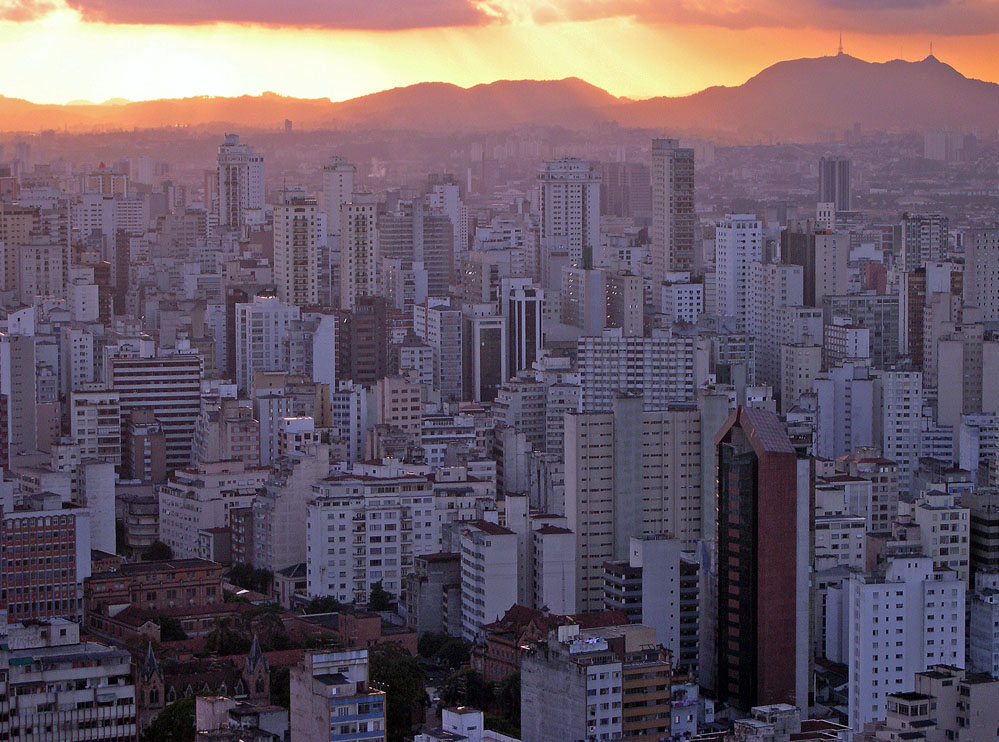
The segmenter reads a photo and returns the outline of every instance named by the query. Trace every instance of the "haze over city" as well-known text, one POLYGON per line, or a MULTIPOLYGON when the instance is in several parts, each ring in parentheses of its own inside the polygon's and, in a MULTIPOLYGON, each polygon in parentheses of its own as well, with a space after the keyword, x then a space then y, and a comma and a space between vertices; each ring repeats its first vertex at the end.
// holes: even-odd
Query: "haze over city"
POLYGON ((0 741, 41 742, 991 742, 999 738, 999 319, 999 0, 0 0, 0 741))

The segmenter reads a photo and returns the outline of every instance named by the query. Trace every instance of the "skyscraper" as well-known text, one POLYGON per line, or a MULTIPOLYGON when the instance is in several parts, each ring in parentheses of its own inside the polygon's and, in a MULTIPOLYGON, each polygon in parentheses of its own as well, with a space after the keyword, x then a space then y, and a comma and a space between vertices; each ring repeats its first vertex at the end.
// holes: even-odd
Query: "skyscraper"
POLYGON ((218 208, 219 226, 231 229, 240 229, 245 223, 245 211, 249 209, 262 209, 265 201, 264 156, 255 152, 251 146, 240 143, 238 134, 226 134, 224 142, 218 149, 218 208))
POLYGON ((360 296, 372 296, 378 294, 377 279, 377 265, 379 257, 379 246, 377 224, 377 203, 373 194, 355 194, 350 201, 343 206, 342 213, 341 263, 340 278, 340 309, 353 310, 360 296))
POLYGON ((680 147, 678 139, 653 139, 652 146, 652 276, 654 286, 665 282, 667 273, 692 270, 694 263, 695 214, 694 209, 694 149, 680 147))
POLYGON ((747 329, 747 304, 749 292, 747 285, 750 279, 749 264, 763 262, 763 240, 762 223, 751 214, 729 214, 717 225, 715 243, 715 274, 716 278, 719 316, 736 317, 736 327, 740 332, 747 329))
POLYGON ((844 157, 822 157, 819 164, 819 185, 818 202, 823 203, 829 202, 834 203, 836 211, 850 211, 852 207, 850 180, 851 161, 844 157))
POLYGON ((541 228, 541 239, 551 244, 562 243, 568 250, 570 262, 578 266, 592 267, 599 260, 600 238, 600 189, 601 175, 590 164, 576 158, 565 158, 545 163, 538 175, 541 228))
POLYGON ((745 709, 765 703, 807 703, 808 602, 807 569, 808 551, 808 508, 798 508, 798 460, 786 432, 775 413, 766 410, 740 407, 733 412, 715 437, 717 449, 717 534, 715 566, 717 573, 716 607, 717 611, 715 697, 745 709))
POLYGON ((275 281, 279 298, 283 303, 297 307, 316 306, 319 302, 320 247, 323 238, 319 233, 318 209, 316 199, 300 195, 285 195, 282 202, 274 206, 273 240, 275 281))

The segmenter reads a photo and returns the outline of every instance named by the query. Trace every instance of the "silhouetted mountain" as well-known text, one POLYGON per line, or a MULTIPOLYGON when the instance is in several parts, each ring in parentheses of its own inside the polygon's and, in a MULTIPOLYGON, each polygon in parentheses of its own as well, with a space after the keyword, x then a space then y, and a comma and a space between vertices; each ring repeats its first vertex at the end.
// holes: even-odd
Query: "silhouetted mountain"
POLYGON ((866 130, 906 131, 950 128, 962 131, 973 125, 989 132, 999 128, 999 85, 967 78, 932 56, 916 63, 898 60, 882 63, 871 63, 843 54, 837 56, 787 61, 772 65, 739 87, 713 87, 683 98, 658 98, 621 104, 615 117, 624 125, 687 130, 706 129, 729 132, 743 138, 813 139, 819 131, 842 131, 859 121, 866 130))
POLYGON ((713 87, 689 96, 635 101, 616 97, 577 78, 552 81, 502 81, 466 88, 444 83, 425 83, 393 89, 337 103, 324 99, 298 99, 267 93, 259 96, 186 98, 133 102, 114 100, 114 104, 40 105, 17 99, 0 97, 0 127, 7 131, 125 129, 167 126, 222 126, 274 128, 291 118, 297 128, 362 128, 452 131, 471 129, 502 129, 522 125, 560 125, 570 128, 587 128, 602 122, 681 133, 707 133, 738 140, 812 140, 821 132, 842 130, 860 121, 865 130, 903 131, 976 127, 985 133, 999 130, 999 85, 967 78, 932 56, 918 62, 871 63, 843 54, 832 57, 786 61, 769 67, 738 87, 713 87))

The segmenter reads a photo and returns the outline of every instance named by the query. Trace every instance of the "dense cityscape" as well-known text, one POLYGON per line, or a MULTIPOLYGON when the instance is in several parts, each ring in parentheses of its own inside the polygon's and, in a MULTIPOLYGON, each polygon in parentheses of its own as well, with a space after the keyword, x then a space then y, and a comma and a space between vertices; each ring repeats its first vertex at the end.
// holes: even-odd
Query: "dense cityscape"
MULTIPOLYGON (((0 740, 136 742, 558 742, 943 742, 999 739, 999 386, 999 135, 985 127, 821 127, 801 138, 590 121, 489 127, 408 127, 402 102, 396 127, 205 124, 157 128, 25 129, 0 124, 0 740)), ((911 67, 925 76, 944 66, 933 55, 911 67)), ((852 65, 841 46, 829 69, 852 65)))

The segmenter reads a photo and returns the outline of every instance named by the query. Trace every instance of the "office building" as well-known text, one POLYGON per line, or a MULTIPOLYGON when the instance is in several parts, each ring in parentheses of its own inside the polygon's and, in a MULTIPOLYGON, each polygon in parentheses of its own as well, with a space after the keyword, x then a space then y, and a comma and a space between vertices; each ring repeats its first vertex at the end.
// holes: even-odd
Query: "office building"
POLYGON ((341 156, 331 156, 327 163, 323 166, 322 187, 323 193, 323 202, 322 206, 326 219, 326 228, 328 235, 341 235, 341 221, 343 205, 351 201, 353 193, 356 174, 356 167, 341 156))
POLYGON ((848 158, 831 156, 821 158, 819 164, 819 185, 817 201, 821 203, 834 203, 836 211, 852 211, 851 184, 851 162, 848 158))
POLYGON ((377 276, 379 256, 379 245, 377 223, 377 200, 370 194, 353 194, 350 202, 343 205, 341 215, 340 266, 340 309, 352 311, 362 296, 374 296, 378 294, 377 276))
POLYGON ((734 411, 716 435, 717 461, 716 591, 714 597, 717 612, 715 697, 745 709, 761 704, 788 703, 807 698, 808 659, 810 655, 808 618, 809 528, 810 510, 799 494, 801 476, 796 454, 780 421, 773 412, 741 407, 734 411))
POLYGON ((654 287, 664 283, 669 272, 694 270, 696 218, 694 207, 694 149, 680 147, 678 139, 654 139, 652 143, 652 227, 651 232, 652 280, 654 287))
POLYGON ((942 214, 920 214, 904 213, 902 219, 902 251, 901 262, 905 271, 914 271, 929 262, 942 262, 947 261, 950 249, 949 238, 949 218, 942 214))

